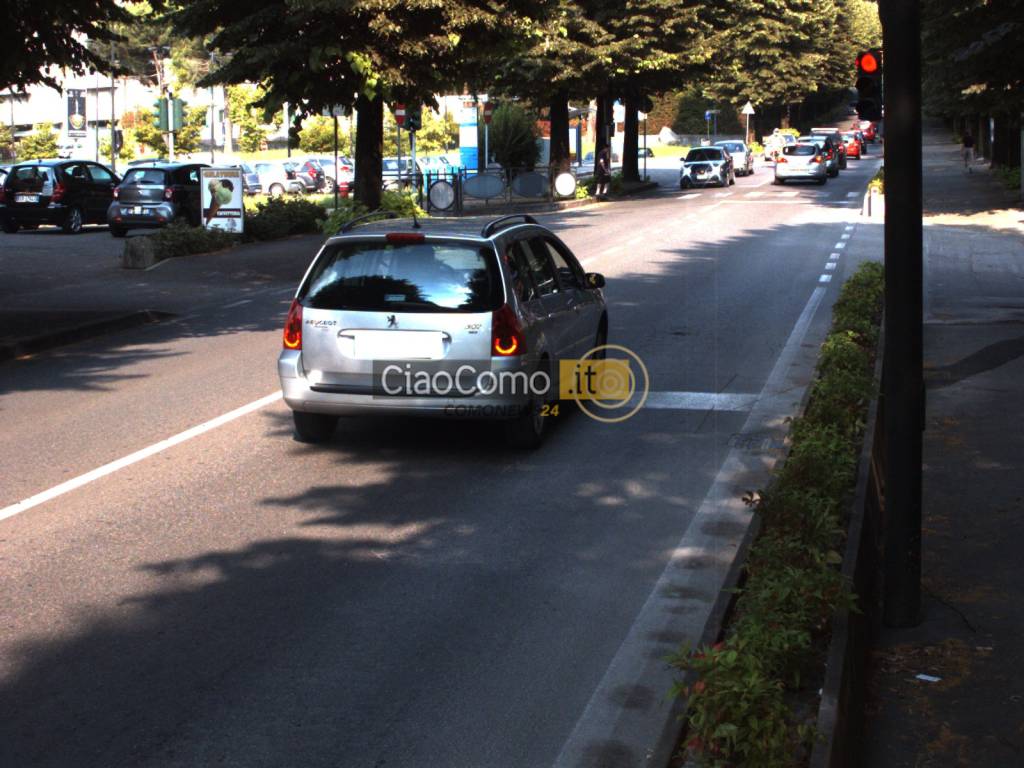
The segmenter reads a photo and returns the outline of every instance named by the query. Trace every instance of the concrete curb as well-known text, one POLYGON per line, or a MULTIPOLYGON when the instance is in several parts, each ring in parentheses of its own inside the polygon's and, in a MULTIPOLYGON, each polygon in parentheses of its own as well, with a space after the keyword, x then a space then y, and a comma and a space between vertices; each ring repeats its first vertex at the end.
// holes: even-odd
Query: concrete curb
MULTIPOLYGON (((810 768, 853 768, 862 764, 864 717, 865 679, 874 577, 877 569, 880 513, 874 491, 878 483, 874 446, 881 420, 879 396, 870 403, 865 429, 865 438, 859 458, 857 480, 851 508, 842 568, 843 578, 858 596, 858 603, 863 612, 853 613, 845 609, 837 611, 832 620, 832 635, 827 654, 825 675, 815 728, 823 738, 816 742, 808 764, 810 768), (870 514, 868 504, 876 504, 870 514)), ((880 383, 885 339, 880 336, 876 357, 875 381, 880 383)))
POLYGON ((174 316, 168 313, 149 310, 142 310, 83 323, 78 325, 18 340, 12 343, 0 345, 0 361, 10 360, 93 338, 147 324, 161 321, 174 316))

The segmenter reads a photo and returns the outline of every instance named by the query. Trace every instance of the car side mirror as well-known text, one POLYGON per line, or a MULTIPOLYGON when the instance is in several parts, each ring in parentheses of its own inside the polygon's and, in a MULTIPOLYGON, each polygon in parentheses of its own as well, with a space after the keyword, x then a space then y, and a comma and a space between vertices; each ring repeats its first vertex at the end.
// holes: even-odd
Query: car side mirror
POLYGON ((593 289, 599 289, 605 287, 606 283, 605 278, 601 273, 586 273, 586 280, 588 288, 593 289))

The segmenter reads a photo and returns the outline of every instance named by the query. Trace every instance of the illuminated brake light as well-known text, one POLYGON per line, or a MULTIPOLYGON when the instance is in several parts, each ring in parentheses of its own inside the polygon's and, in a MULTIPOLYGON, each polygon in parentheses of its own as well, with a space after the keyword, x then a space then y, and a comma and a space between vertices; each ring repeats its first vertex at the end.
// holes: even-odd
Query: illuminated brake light
POLYGON ((283 334, 283 348, 291 350, 301 350, 302 346, 302 306, 298 300, 293 300, 288 313, 283 334))
POLYGON ((817 155, 812 159, 811 163, 821 164, 822 160, 821 155, 817 155))
POLYGON ((786 163, 789 161, 783 155, 779 155, 776 162, 779 163, 786 163))
POLYGON ((165 187, 164 192, 164 198, 168 200, 172 199, 173 195, 173 188, 169 187, 165 187))
POLYGON ((421 243, 425 242, 425 236, 420 233, 388 233, 385 237, 386 242, 396 244, 404 244, 421 243))
POLYGON ((492 316, 492 352, 494 356, 506 357, 525 354, 526 350, 526 343, 518 319, 509 304, 503 304, 501 308, 495 311, 492 316))

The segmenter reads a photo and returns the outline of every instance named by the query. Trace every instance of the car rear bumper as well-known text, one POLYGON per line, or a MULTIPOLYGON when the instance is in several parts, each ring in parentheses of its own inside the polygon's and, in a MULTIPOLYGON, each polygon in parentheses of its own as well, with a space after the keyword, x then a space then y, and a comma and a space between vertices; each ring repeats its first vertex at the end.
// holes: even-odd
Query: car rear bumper
POLYGON ((156 205, 128 204, 113 202, 108 209, 107 216, 108 224, 124 228, 135 227, 153 227, 162 226, 174 220, 178 212, 171 203, 161 203, 156 205), (135 208, 141 208, 142 212, 136 213, 135 208))
POLYGON ((816 179, 825 178, 827 173, 825 164, 816 164, 811 166, 797 167, 792 167, 791 164, 776 164, 775 171, 775 177, 779 179, 816 179))
MULTIPOLYGON (((281 352, 278 362, 279 377, 285 402, 292 410, 333 415, 400 415, 492 420, 505 420, 519 415, 530 399, 528 394, 448 396, 428 396, 420 397, 380 394, 364 391, 359 388, 314 384, 304 369, 300 352, 286 351, 281 352)), ((507 370, 524 369, 526 365, 520 358, 495 359, 495 367, 507 370)))

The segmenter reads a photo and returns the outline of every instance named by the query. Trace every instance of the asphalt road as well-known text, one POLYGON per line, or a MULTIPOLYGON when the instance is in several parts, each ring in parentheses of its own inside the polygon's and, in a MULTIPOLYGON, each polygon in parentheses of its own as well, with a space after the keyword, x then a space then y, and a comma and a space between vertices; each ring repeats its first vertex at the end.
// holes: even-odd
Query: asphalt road
MULTIPOLYGON (((648 408, 620 425, 602 425, 576 412, 560 419, 545 445, 533 454, 509 451, 489 424, 345 419, 331 443, 317 448, 292 442, 288 409, 275 400, 222 423, 207 423, 277 391, 275 363, 288 296, 309 260, 315 243, 298 239, 243 264, 238 254, 221 261, 184 261, 133 278, 150 309, 163 300, 182 318, 0 366, 0 508, 9 514, 0 524, 0 766, 26 766, 445 766, 529 768, 553 764, 650 594, 673 547, 707 493, 746 413, 703 408, 648 408), (21 511, 10 506, 203 423, 205 431, 21 511), (223 275, 218 287, 183 296, 180 289, 204 272, 223 275)), ((822 327, 843 277, 857 265, 855 215, 878 158, 858 162, 827 186, 772 187, 767 168, 727 190, 678 191, 673 162, 649 171, 667 186, 646 198, 544 216, 591 270, 607 275, 611 339, 643 357, 658 393, 758 394, 814 289, 828 288, 815 322, 822 327)), ((679 640, 670 634, 657 640, 665 656, 679 640)), ((71 263, 71 253, 47 253, 50 264, 71 263)))

